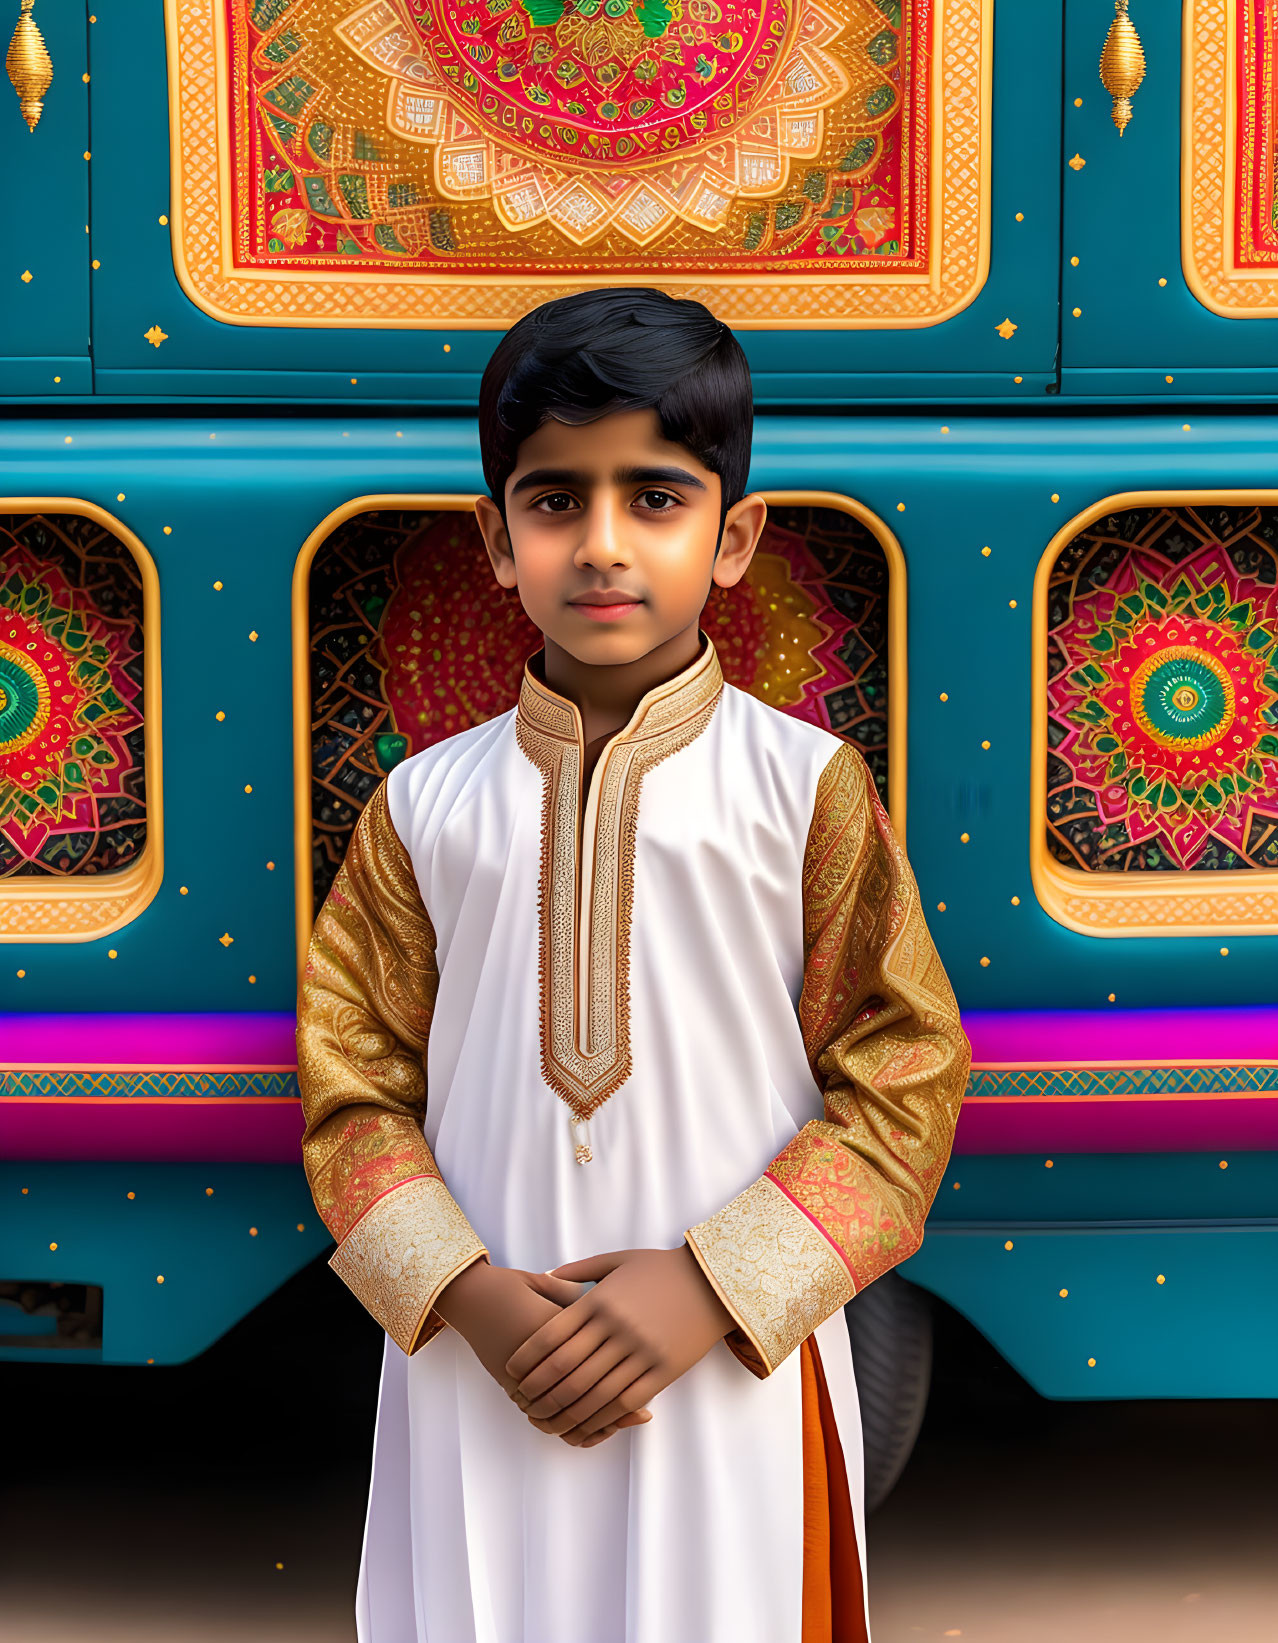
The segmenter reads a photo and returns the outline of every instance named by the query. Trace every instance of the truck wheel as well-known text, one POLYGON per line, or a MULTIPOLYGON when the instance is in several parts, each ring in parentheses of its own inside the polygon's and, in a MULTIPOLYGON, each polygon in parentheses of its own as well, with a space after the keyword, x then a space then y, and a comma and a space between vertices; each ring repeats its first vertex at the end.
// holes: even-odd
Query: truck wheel
POLYGON ((932 1311, 930 1295, 894 1272, 887 1272, 846 1305, 846 1311, 863 1429, 866 1514, 873 1513, 887 1498, 902 1473, 915 1444, 927 1404, 932 1362, 932 1311))

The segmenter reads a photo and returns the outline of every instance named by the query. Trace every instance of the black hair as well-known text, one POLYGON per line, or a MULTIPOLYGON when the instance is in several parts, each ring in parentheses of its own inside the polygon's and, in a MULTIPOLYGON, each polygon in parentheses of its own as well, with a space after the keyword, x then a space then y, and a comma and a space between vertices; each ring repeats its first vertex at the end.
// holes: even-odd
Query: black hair
POLYGON ((721 518, 745 494, 750 458, 753 412, 751 378, 744 352, 729 328, 693 299, 677 299, 649 288, 600 288, 549 301, 519 320, 501 339, 484 372, 479 393, 479 425, 484 476, 493 499, 505 517, 504 487, 516 465, 519 446, 549 418, 577 426, 614 412, 655 408, 665 438, 684 447, 721 480, 721 518))

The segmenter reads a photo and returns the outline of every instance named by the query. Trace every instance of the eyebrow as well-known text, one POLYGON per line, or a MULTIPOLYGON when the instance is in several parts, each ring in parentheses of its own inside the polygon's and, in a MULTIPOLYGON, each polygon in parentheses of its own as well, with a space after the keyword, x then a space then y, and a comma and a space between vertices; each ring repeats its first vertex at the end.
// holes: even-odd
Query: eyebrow
MULTIPOLYGON (((708 487, 691 472, 676 466, 640 466, 616 470, 612 477, 616 484, 677 484, 705 491, 708 487)), ((543 468, 533 470, 516 481, 512 488, 512 496, 530 489, 546 486, 561 486, 567 488, 582 488, 586 477, 576 470, 543 468)))

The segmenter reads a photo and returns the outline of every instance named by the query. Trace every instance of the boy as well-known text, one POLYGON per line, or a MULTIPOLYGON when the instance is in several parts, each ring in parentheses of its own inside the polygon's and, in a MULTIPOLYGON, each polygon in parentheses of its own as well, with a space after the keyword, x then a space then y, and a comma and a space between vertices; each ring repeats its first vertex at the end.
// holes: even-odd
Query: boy
POLYGON ((330 1263, 387 1332, 357 1611, 359 1643, 845 1643, 867 1638, 859 1415, 843 1304, 914 1250, 945 1167, 971 1056, 953 994, 926 928, 913 875, 856 747, 724 683, 714 646, 697 624, 712 580, 729 587, 745 573, 767 517, 763 498, 745 494, 752 412, 749 372, 737 341, 702 305, 639 289, 561 298, 528 315, 502 339, 482 380, 479 414, 487 496, 475 508, 494 573, 544 634, 511 710, 407 758, 368 802, 317 922, 298 999, 305 1166, 318 1209, 339 1244, 330 1263))

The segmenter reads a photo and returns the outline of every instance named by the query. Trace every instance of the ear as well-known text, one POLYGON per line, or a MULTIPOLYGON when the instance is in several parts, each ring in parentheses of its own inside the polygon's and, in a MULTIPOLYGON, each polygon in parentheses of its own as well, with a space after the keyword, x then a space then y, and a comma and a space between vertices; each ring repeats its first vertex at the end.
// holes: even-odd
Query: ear
POLYGON ((505 588, 514 588, 517 584, 516 568, 508 529, 499 509, 491 497, 482 496, 475 499, 475 516, 491 563, 498 582, 505 588))
POLYGON ((734 586, 744 574, 752 558, 767 520, 767 503, 759 493, 750 493, 728 510, 724 523, 719 551, 713 567, 713 582, 725 587, 734 586))

